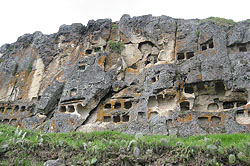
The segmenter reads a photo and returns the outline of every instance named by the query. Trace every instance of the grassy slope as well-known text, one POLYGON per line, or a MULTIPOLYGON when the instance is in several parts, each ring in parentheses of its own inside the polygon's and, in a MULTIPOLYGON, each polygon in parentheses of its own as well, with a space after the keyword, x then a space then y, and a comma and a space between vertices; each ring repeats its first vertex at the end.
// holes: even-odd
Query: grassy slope
POLYGON ((185 163, 188 165, 192 165, 189 160, 192 159, 196 160, 196 157, 199 156, 197 160, 204 157, 204 161, 199 161, 212 165, 218 163, 222 163, 227 164, 229 155, 234 153, 235 157, 241 150, 248 158, 244 161, 236 157, 237 161, 236 160, 237 165, 246 165, 250 160, 248 152, 250 150, 248 145, 246 144, 250 142, 250 134, 211 135, 205 136, 195 136, 183 138, 177 138, 173 136, 163 136, 157 135, 153 136, 129 135, 124 134, 114 131, 108 131, 88 133, 68 132, 70 133, 45 133, 23 130, 5 125, 0 125, 0 165, 33 165, 42 165, 46 160, 53 159, 62 158, 66 163, 76 165, 77 163, 81 165, 94 165, 104 165, 105 162, 108 165, 115 165, 116 161, 120 164, 125 162, 124 157, 131 163, 136 163, 138 162, 137 158, 133 155, 133 149, 135 146, 139 148, 141 152, 140 158, 145 160, 145 162, 157 162, 162 163, 175 162, 171 160, 177 160, 177 163, 185 163), (208 149, 211 144, 221 148, 224 152, 219 155, 215 155, 213 150, 208 149), (210 160, 205 159, 207 155, 211 155, 210 157, 214 158, 213 164, 210 160), (149 154, 153 161, 148 160, 149 154), (173 152, 171 156, 166 155, 173 152))

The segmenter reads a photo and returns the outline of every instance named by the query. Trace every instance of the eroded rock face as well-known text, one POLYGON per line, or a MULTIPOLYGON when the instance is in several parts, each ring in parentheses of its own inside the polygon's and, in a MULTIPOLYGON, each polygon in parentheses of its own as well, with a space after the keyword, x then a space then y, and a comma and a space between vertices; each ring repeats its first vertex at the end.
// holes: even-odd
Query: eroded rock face
POLYGON ((117 23, 109 19, 91 20, 87 26, 80 24, 62 25, 57 33, 49 35, 45 35, 40 32, 22 35, 15 43, 3 45, 0 49, 1 58, 0 69, 0 122, 28 129, 34 129, 49 132, 64 132, 76 130, 86 132, 98 130, 117 130, 131 134, 139 133, 187 136, 199 134, 249 132, 250 126, 250 23, 246 21, 239 22, 234 25, 220 25, 210 21, 174 19, 166 16, 155 17, 149 15, 132 18, 128 15, 124 15, 117 23))

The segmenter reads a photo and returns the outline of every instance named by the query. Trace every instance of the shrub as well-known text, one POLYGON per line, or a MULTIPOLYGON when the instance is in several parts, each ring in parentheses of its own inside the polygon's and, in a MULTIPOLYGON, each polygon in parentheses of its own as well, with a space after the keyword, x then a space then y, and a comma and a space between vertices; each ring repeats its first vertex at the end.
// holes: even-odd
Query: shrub
POLYGON ((125 45, 121 42, 109 41, 108 44, 109 42, 109 47, 112 53, 113 52, 120 53, 124 46, 125 45))
POLYGON ((237 23, 232 20, 233 19, 228 19, 217 17, 211 17, 201 20, 200 21, 199 25, 200 24, 204 22, 212 22, 220 26, 225 26, 227 25, 232 26, 236 24, 237 23))

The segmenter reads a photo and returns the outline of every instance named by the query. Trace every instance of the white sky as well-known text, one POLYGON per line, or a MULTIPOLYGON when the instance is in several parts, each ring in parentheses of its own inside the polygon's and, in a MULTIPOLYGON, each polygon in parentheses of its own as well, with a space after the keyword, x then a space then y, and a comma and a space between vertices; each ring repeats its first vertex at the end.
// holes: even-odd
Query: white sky
POLYGON ((0 28, 0 46, 5 43, 11 43, 16 41, 18 37, 26 33, 32 33, 36 31, 41 31, 45 34, 49 34, 57 32, 61 24, 70 24, 78 22, 86 25, 89 19, 93 19, 110 18, 114 21, 118 21, 123 14, 129 14, 132 16, 138 16, 147 14, 151 14, 155 16, 166 15, 175 18, 183 18, 187 19, 196 18, 206 18, 212 16, 228 18, 238 21, 250 19, 250 0, 239 0, 235 1, 231 0, 149 0, 82 0, 0 0, 0 19, 1 23, 0 28))

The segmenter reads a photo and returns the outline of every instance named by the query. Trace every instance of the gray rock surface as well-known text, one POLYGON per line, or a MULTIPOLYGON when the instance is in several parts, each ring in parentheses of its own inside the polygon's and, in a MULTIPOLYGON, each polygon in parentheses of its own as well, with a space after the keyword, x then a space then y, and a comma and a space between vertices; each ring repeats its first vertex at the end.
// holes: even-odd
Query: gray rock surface
POLYGON ((105 130, 117 130, 130 134, 140 133, 144 135, 159 134, 185 136, 202 134, 221 133, 249 132, 250 124, 250 63, 250 24, 247 20, 232 24, 214 21, 210 19, 202 20, 194 19, 190 20, 176 19, 166 16, 155 17, 151 15, 135 17, 124 15, 119 21, 113 22, 109 19, 90 20, 86 26, 78 22, 71 25, 62 25, 57 33, 47 35, 37 32, 19 37, 16 42, 0 46, 0 122, 28 129, 41 130, 45 132, 57 132, 80 131, 85 132, 105 130))

